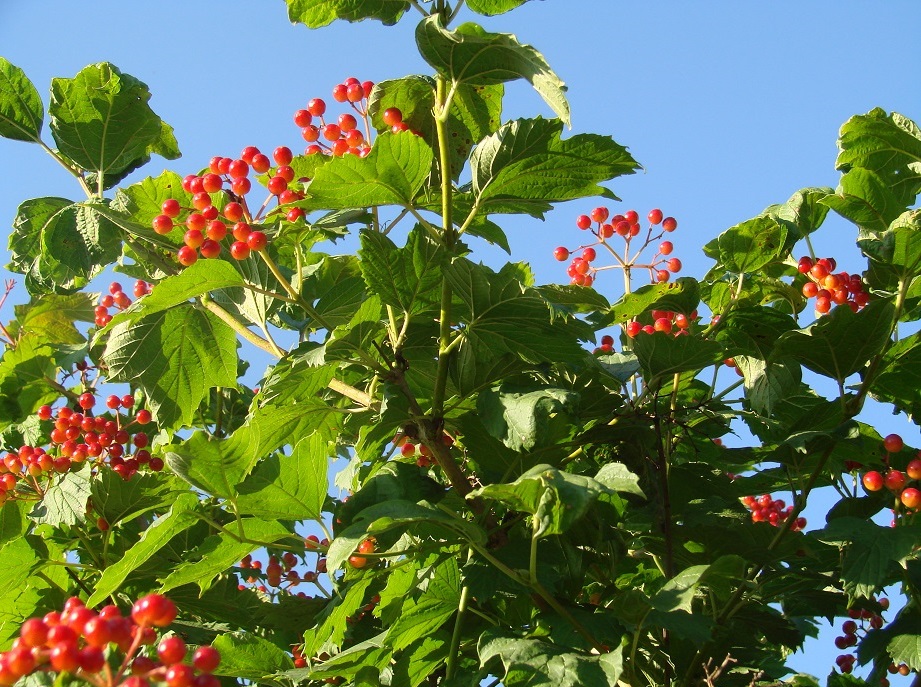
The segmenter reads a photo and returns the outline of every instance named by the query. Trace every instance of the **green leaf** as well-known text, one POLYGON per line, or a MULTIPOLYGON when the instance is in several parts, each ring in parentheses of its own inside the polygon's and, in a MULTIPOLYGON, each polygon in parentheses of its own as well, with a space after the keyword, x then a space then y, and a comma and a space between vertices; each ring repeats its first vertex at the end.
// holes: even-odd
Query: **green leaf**
POLYGON ((440 246, 430 239, 421 226, 416 225, 409 234, 405 247, 399 248, 383 233, 372 231, 363 231, 360 236, 361 246, 359 253, 363 275, 370 291, 379 295, 384 303, 398 308, 407 314, 417 314, 431 308, 440 301, 442 274, 441 267, 447 256, 440 246))
POLYGON ((879 107, 865 114, 853 116, 841 127, 838 144, 840 150, 836 163, 837 169, 847 172, 856 168, 865 168, 876 173, 903 206, 912 205, 921 187, 921 131, 913 121, 895 112, 888 114, 879 107))
POLYGON ((591 134, 579 134, 564 140, 561 136, 563 124, 559 120, 518 119, 508 123, 479 143, 471 157, 472 187, 478 205, 490 211, 492 204, 501 204, 510 199, 521 200, 543 206, 547 203, 601 195, 609 198, 614 196, 598 183, 633 173, 640 167, 626 149, 609 137, 591 134))
POLYGON ((777 204, 767 207, 761 215, 768 215, 784 222, 794 235, 796 240, 806 237, 821 226, 828 212, 829 208, 820 202, 826 197, 834 193, 833 189, 826 187, 810 187, 801 189, 795 193, 783 204, 777 204))
POLYGON ((885 232, 858 240, 858 245, 874 262, 873 268, 890 270, 898 280, 910 281, 921 272, 921 214, 919 210, 907 211, 894 220, 885 232))
POLYGON ((80 293, 68 295, 45 294, 39 297, 33 297, 28 304, 15 306, 14 310, 17 320, 6 327, 13 338, 20 334, 34 336, 45 342, 64 344, 82 344, 86 338, 76 329, 75 322, 94 322, 94 299, 88 294, 80 293))
POLYGON ((895 528, 885 527, 853 517, 834 518, 825 528, 814 533, 820 541, 847 545, 841 571, 844 588, 851 598, 870 597, 890 581, 890 569, 912 555, 921 527, 914 525, 895 528))
POLYGON ((526 287, 507 271, 496 273, 482 265, 478 265, 460 258, 444 269, 457 297, 466 305, 466 312, 459 314, 464 323, 460 330, 461 334, 473 348, 475 356, 488 359, 511 353, 531 362, 552 362, 581 360, 585 354, 578 340, 586 340, 592 335, 584 323, 574 319, 555 318, 547 303, 535 289, 526 287))
POLYGON ((129 480, 125 480, 113 470, 102 470, 92 482, 92 499, 94 511, 106 519, 111 527, 122 521, 129 521, 145 513, 171 505, 177 495, 176 487, 181 485, 174 477, 161 473, 138 473, 129 480))
POLYGON ((523 78, 530 83, 559 118, 570 125, 570 113, 563 83, 551 69, 541 54, 531 46, 519 43, 514 35, 487 32, 475 23, 465 23, 452 30, 444 28, 440 15, 433 15, 421 21, 416 30, 416 42, 422 57, 435 69, 454 84, 489 85, 507 82, 523 78))
POLYGON ((307 199, 296 204, 309 210, 326 209, 332 210, 347 209, 357 209, 387 205, 410 206, 429 174, 433 158, 432 150, 422 138, 409 132, 379 134, 369 154, 363 158, 351 155, 336 158, 318 169, 314 178, 306 187, 307 199))
MULTIPOLYGON (((374 580, 374 576, 366 574, 354 579, 348 583, 339 587, 326 609, 321 623, 314 629, 308 630, 304 637, 304 655, 316 655, 321 648, 327 645, 340 646, 346 634, 348 625, 347 618, 355 614, 361 606, 366 604, 366 593, 368 588, 374 580)), ((330 565, 329 570, 335 569, 330 565)))
POLYGON ((841 179, 835 194, 824 197, 821 202, 857 225, 864 230, 874 232, 883 232, 907 207, 893 191, 884 178, 872 170, 857 167, 846 173, 841 179))
POLYGON ((319 28, 327 25, 338 19, 355 22, 370 18, 379 20, 386 25, 394 25, 410 6, 409 0, 285 0, 288 8, 288 18, 293 23, 301 23, 310 28, 319 28))
POLYGON ((765 360, 770 358, 775 344, 782 334, 798 329, 796 321, 789 315, 771 307, 740 307, 731 311, 728 316, 722 319, 716 337, 726 348, 726 353, 730 356, 743 355, 765 360))
POLYGON ((645 495, 639 485, 639 477, 630 471, 624 464, 615 462, 604 465, 593 478, 605 487, 615 492, 630 493, 645 498, 645 495))
POLYGON ((467 4, 468 8, 475 12, 489 16, 493 16, 505 13, 523 4, 526 0, 468 0, 467 4))
POLYGON ((86 463, 78 470, 66 473, 46 490, 41 500, 35 506, 29 516, 36 524, 47 524, 57 527, 61 525, 74 525, 86 521, 87 503, 91 494, 91 487, 90 478, 92 473, 90 465, 86 463))
POLYGON ((376 687, 380 685, 379 677, 391 662, 393 649, 384 643, 385 633, 380 633, 370 639, 360 642, 337 654, 309 671, 310 679, 319 680, 327 677, 352 678, 351 684, 356 686, 370 684, 376 687), (356 679, 359 674, 368 671, 374 672, 373 681, 369 683, 356 679))
POLYGON ((402 652, 393 667, 393 675, 391 687, 417 687, 432 674, 447 660, 449 652, 449 642, 437 635, 424 637, 408 647, 402 652))
POLYGON ((579 400, 578 394, 561 389, 548 387, 536 389, 526 388, 500 387, 499 389, 485 389, 478 396, 477 409, 487 430, 514 451, 529 451, 554 444, 568 428, 570 416, 574 416, 579 400))
POLYGON ((802 369, 797 361, 778 361, 766 362, 759 358, 744 356, 735 356, 736 367, 744 374, 746 397, 753 411, 766 417, 770 417, 776 404, 785 399, 798 390, 802 379, 802 369))
POLYGON ((891 403, 898 409, 909 414, 917 423, 921 416, 921 333, 916 333, 898 341, 885 353, 878 376, 874 379, 870 388, 871 394, 879 400, 891 403))
POLYGON ((830 313, 804 329, 788 332, 780 337, 776 346, 775 355, 793 358, 811 370, 842 382, 851 375, 861 370, 868 361, 881 350, 889 338, 895 307, 887 301, 873 301, 856 314, 845 306, 837 307, 830 313))
POLYGON ((499 658, 506 671, 501 683, 506 687, 582 687, 589 684, 595 687, 617 687, 622 671, 622 650, 620 646, 608 653, 598 656, 592 656, 571 651, 565 647, 534 639, 520 639, 503 636, 500 630, 489 629, 481 635, 478 646, 481 667, 486 668, 494 658, 499 658))
POLYGON ((162 430, 192 424, 196 411, 210 388, 236 386, 237 370, 237 341, 234 331, 211 313, 197 309, 190 304, 182 304, 168 310, 160 311, 133 321, 122 322, 111 329, 102 357, 109 367, 109 380, 135 383, 147 395, 154 418, 162 430))
POLYGON ((250 518, 242 518, 232 527, 241 529, 247 541, 242 541, 226 532, 207 537, 200 545, 185 553, 184 560, 199 559, 181 565, 164 578, 161 585, 161 593, 188 584, 196 584, 203 593, 209 589, 217 577, 225 573, 246 555, 255 550, 254 540, 270 544, 285 538, 295 538, 289 529, 279 523, 250 518))
POLYGON ((184 268, 182 272, 158 282, 155 289, 143 298, 138 299, 123 311, 116 313, 103 331, 111 331, 118 327, 122 329, 133 325, 144 318, 183 305, 187 306, 189 300, 219 289, 243 285, 245 281, 241 275, 229 262, 221 260, 201 260, 190 266, 184 268))
MULTIPOLYGON (((455 91, 446 122, 452 178, 457 179, 465 165, 472 146, 486 136, 499 128, 504 90, 504 85, 475 86, 460 84, 455 91)), ((433 110, 435 102, 435 80, 428 76, 413 75, 399 79, 383 81, 376 84, 368 103, 368 110, 377 129, 383 133, 391 128, 382 120, 383 112, 389 108, 397 108, 412 131, 419 132, 425 141, 437 141, 437 128, 433 110)))
POLYGON ((395 529, 404 529, 415 524, 434 525, 453 534, 455 540, 482 543, 486 541, 485 532, 477 525, 457 517, 453 517, 440 510, 433 508, 424 501, 417 504, 410 501, 394 499, 378 503, 360 511, 352 525, 339 532, 331 544, 327 554, 328 570, 338 570, 354 552, 359 543, 369 535, 377 535, 395 529))
POLYGON ((787 239, 787 227, 773 217, 763 215, 738 224, 722 233, 718 238, 719 262, 729 271, 736 274, 756 271, 780 259, 785 248, 787 239))
POLYGON ((387 633, 387 643, 396 651, 406 648, 417 641, 433 634, 456 613, 460 599, 460 578, 456 559, 452 557, 446 559, 434 568, 423 592, 418 599, 409 599, 403 606, 400 614, 387 633))
POLYGON ((699 370, 719 362, 725 358, 723 348, 717 341, 701 339, 692 335, 678 336, 660 332, 644 335, 633 338, 633 349, 641 365, 644 377, 649 381, 682 372, 699 370))
POLYGON ((623 325, 644 313, 653 309, 677 312, 690 315, 700 302, 700 289, 697 281, 689 277, 681 277, 672 282, 645 285, 630 293, 625 295, 611 307, 610 312, 604 319, 605 324, 623 325))
POLYGON ((49 113, 51 117, 50 128, 59 151, 82 168, 103 177, 103 188, 110 188, 132 171, 148 162, 153 152, 169 159, 177 159, 180 154, 172 129, 155 114, 148 104, 151 95, 147 85, 134 77, 123 73, 109 62, 84 67, 73 79, 56 78, 52 80, 49 113))
POLYGON ((328 488, 327 468, 328 460, 327 442, 318 434, 314 434, 298 442, 290 456, 274 454, 262 461, 255 470, 238 488, 237 504, 240 512, 267 519, 297 520, 320 519, 328 488))
POLYGON ((102 575, 95 585, 93 593, 87 602, 90 606, 94 606, 118 590, 131 573, 142 565, 164 547, 175 537, 199 521, 196 511, 199 504, 198 497, 191 493, 183 493, 176 497, 171 508, 162 516, 153 522, 142 534, 139 540, 120 558, 104 570, 102 575))
POLYGON ((9 269, 27 275, 27 286, 31 293, 68 293, 82 288, 106 266, 116 260, 121 252, 121 236, 118 228, 87 205, 75 204, 63 198, 43 198, 26 201, 19 206, 9 241, 11 259, 9 269))
POLYGON ((613 495, 614 491, 601 483, 591 478, 558 470, 548 465, 538 465, 526 472, 512 483, 487 485, 470 493, 467 498, 479 497, 500 501, 514 510, 530 513, 537 518, 539 525, 535 533, 538 538, 563 533, 585 514, 602 494, 613 495))
POLYGON ((23 70, 0 56, 0 136, 16 140, 32 142, 39 142, 43 122, 44 110, 40 95, 23 70))
POLYGON ((249 633, 236 632, 218 635, 211 645, 221 653, 221 663, 213 673, 216 675, 248 680, 254 683, 265 683, 264 678, 293 668, 293 662, 286 652, 267 640, 249 633))

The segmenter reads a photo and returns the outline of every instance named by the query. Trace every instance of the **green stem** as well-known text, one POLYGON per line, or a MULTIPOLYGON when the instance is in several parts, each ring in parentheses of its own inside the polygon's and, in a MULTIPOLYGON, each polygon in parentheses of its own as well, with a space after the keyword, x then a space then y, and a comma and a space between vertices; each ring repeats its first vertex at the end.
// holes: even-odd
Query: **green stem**
POLYGON ((466 613, 470 591, 469 586, 465 585, 461 588, 461 592, 455 624, 451 640, 446 668, 445 680, 450 680, 454 674, 458 657, 464 618, 466 613))
POLYGON ((65 169, 76 178, 88 198, 93 198, 95 194, 93 192, 86 183, 86 181, 82 174, 67 162, 64 159, 59 153, 48 146, 41 139, 35 139, 35 142, 39 144, 46 153, 47 153, 65 169))
POLYGON ((265 249, 258 251, 258 253, 272 273, 292 299, 315 321, 322 327, 331 332, 333 328, 312 305, 305 300, 302 296, 283 275, 274 260, 268 254, 265 249))

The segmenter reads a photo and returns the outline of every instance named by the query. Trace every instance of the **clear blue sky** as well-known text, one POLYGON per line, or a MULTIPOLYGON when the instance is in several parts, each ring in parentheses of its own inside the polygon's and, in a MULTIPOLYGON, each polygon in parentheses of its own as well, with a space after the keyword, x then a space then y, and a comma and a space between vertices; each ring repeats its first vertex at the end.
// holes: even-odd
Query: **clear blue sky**
MULTIPOLYGON (((628 147, 646 171, 611 185, 624 202, 617 210, 660 208, 680 221, 673 239, 687 274, 700 276, 709 265, 698 250, 707 240, 805 186, 837 185, 834 163, 837 129, 848 117, 879 106, 921 121, 921 48, 917 40, 917 0, 776 2, 616 2, 612 0, 536 0, 507 15, 480 22, 491 30, 511 32, 540 50, 569 87, 574 132, 606 133, 628 147)), ((283 0, 163 1, 3 0, 0 4, 0 54, 25 70, 46 99, 51 77, 72 75, 91 62, 108 61, 149 84, 154 110, 173 126, 185 157, 170 166, 184 174, 201 168, 214 155, 234 156, 247 144, 269 149, 283 143, 297 149, 302 143, 290 116, 313 96, 328 98, 332 86, 349 76, 377 81, 427 71, 412 42, 414 16, 389 29, 376 23, 338 24, 315 32, 288 24, 283 0)), ((27 198, 56 195, 80 199, 79 187, 35 146, 0 139, 0 160, 6 173, 0 188, 0 221, 8 230, 18 203, 27 198)), ((552 260, 552 248, 580 240, 573 219, 594 205, 590 202, 566 204, 542 223, 530 220, 506 225, 516 259, 530 261, 540 282, 565 281, 565 266, 552 260)), ((841 268, 856 272, 862 265, 853 246, 854 226, 831 216, 815 245, 820 254, 835 255, 841 268)), ((511 85, 505 117, 551 114, 525 84, 511 85)), ((825 635, 793 664, 824 677, 837 653, 825 635)), ((878 408, 867 416, 884 434, 899 431, 910 445, 921 445, 916 428, 878 408)), ((599 279, 598 288, 616 300, 618 278, 599 279)), ((141 175, 159 173, 168 163, 156 157, 141 175)), ((489 250, 482 259, 493 262, 502 256, 489 250)), ((9 304, 0 313, 4 320, 12 316, 9 304)), ((26 299, 19 289, 12 302, 26 299)))

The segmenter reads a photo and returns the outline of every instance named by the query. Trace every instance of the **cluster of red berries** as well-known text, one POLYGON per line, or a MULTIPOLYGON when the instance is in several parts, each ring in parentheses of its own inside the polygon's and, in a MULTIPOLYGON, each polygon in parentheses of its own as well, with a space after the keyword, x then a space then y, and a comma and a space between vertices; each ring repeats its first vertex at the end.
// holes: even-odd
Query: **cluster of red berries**
POLYGON ((668 282, 672 274, 680 271, 682 267, 680 259, 667 257, 673 252, 674 247, 671 241, 663 241, 649 263, 639 264, 637 259, 644 249, 667 233, 677 229, 677 221, 672 217, 664 217, 661 209, 652 209, 647 216, 649 223, 642 245, 631 257, 630 253, 631 241, 642 232, 638 213, 634 210, 612 216, 607 207, 597 207, 588 215, 577 216, 576 224, 579 229, 589 231, 597 238, 595 242, 581 246, 573 250, 560 246, 553 251, 556 260, 563 262, 572 258, 567 271, 573 285, 592 286, 599 270, 615 267, 629 269, 635 267, 648 269, 653 283, 668 282), (616 260, 616 264, 596 268, 592 263, 599 257, 595 246, 601 246, 608 250, 616 260), (616 235, 623 239, 625 247, 621 256, 607 241, 616 235), (653 237, 653 228, 660 225, 662 229, 653 237))
POLYGON ((643 325, 637 319, 624 324, 624 330, 629 337, 633 338, 642 333, 651 334, 658 332, 672 333, 676 336, 686 335, 690 333, 690 325, 699 318, 696 310, 689 315, 677 312, 669 311, 651 310, 651 316, 654 323, 643 325))
MULTIPOLYGON (((851 608, 847 611, 849 619, 842 623, 842 634, 836 637, 834 641, 836 647, 841 651, 857 646, 861 638, 871 629, 878 630, 884 626, 884 620, 881 614, 868 609, 851 608)), ((842 673, 851 673, 857 658, 855 653, 842 653, 836 657, 835 663, 842 673)), ((877 603, 883 612, 889 607, 889 600, 881 597, 878 602, 871 597, 871 602, 877 603)), ((890 668, 889 673, 901 672, 902 668, 893 664, 890 668)), ((880 681, 881 687, 888 687, 889 683, 888 679, 884 677, 880 681)), ((908 674, 908 666, 904 666, 903 676, 908 674)))
MULTIPOLYGON (((133 301, 123 290, 120 282, 112 282, 109 286, 109 293, 100 297, 99 303, 95 308, 95 324, 100 327, 104 326, 110 322, 112 318, 109 312, 110 308, 115 307, 120 311, 124 310, 131 305, 133 301)), ((152 289, 152 285, 142 280, 137 280, 134 285, 133 292, 136 298, 139 298, 150 293, 152 289)))
POLYGON ((803 285, 801 294, 808 299, 815 298, 815 312, 822 314, 828 313, 834 305, 846 305, 856 312, 869 303, 869 295, 864 289, 864 285, 860 275, 847 273, 843 271, 835 273, 836 263, 835 258, 822 258, 815 260, 808 256, 804 256, 799 260, 797 268, 800 273, 805 275, 808 279, 803 285))
MULTIPOLYGON (((293 588, 304 582, 318 584, 319 575, 327 572, 326 558, 322 556, 329 547, 329 539, 320 540, 316 535, 309 535, 305 539, 305 549, 309 552, 317 552, 319 556, 314 568, 299 572, 296 568, 302 561, 294 552, 286 552, 280 557, 274 554, 270 555, 264 570, 262 561, 252 559, 251 555, 245 556, 239 564, 239 569, 253 571, 246 579, 238 585, 238 589, 245 590, 250 585, 263 594, 276 594, 283 591, 294 594, 293 588)), ((298 591, 297 596, 307 597, 306 593, 298 591)))
POLYGON ((36 414, 41 421, 54 421, 54 426, 50 433, 51 450, 24 444, 17 451, 6 454, 0 463, 0 504, 15 496, 15 487, 19 481, 29 479, 33 487, 41 494, 37 478, 69 471, 72 465, 92 460, 98 465, 108 465, 125 480, 129 479, 145 465, 150 471, 161 471, 164 465, 162 459, 152 456, 147 449, 150 437, 143 431, 130 432, 132 425, 148 425, 153 419, 148 409, 139 409, 132 418, 122 418, 119 409, 131 410, 135 404, 134 397, 111 395, 106 399, 106 405, 113 413, 113 419, 103 416, 93 416, 88 413, 96 404, 96 397, 87 391, 78 398, 78 404, 83 413, 68 407, 61 407, 55 411, 48 405, 41 406, 36 414))
POLYGON ((158 633, 154 628, 168 626, 176 618, 176 608, 172 601, 158 594, 151 594, 136 601, 129 616, 123 616, 115 605, 104 606, 98 613, 86 607, 80 599, 73 597, 66 601, 62 612, 53 611, 40 618, 27 619, 21 627, 19 636, 9 651, 0 654, 0 685, 12 685, 23 677, 36 672, 66 673, 98 687, 150 687, 164 682, 168 687, 219 687, 220 683, 212 674, 221 661, 218 651, 210 646, 201 646, 193 654, 190 662, 186 663, 187 647, 181 638, 175 635, 163 638, 156 647, 156 658, 138 653, 142 647, 155 645, 158 633))
MULTIPOLYGON (((906 486, 910 480, 921 481, 921 451, 918 456, 909 462, 904 471, 890 467, 884 473, 874 470, 864 473, 862 480, 865 490, 872 492, 879 491, 885 487, 894 494, 898 494, 900 503, 910 512, 916 512, 921 506, 921 490, 916 486, 906 486)), ((890 434, 883 439, 883 447, 888 452, 884 462, 888 465, 890 455, 901 452, 904 447, 904 442, 899 434, 890 434)))
MULTIPOLYGON (((742 497, 742 502, 751 512, 752 522, 767 522, 774 526, 780 526, 793 514, 793 506, 789 506, 781 499, 774 499, 768 494, 764 494, 757 497, 753 496, 742 497)), ((791 531, 799 531, 804 529, 807 523, 806 519, 798 516, 791 526, 791 531)))
MULTIPOLYGON (((417 466, 421 468, 428 468, 435 465, 436 461, 429 447, 414 440, 407 434, 401 432, 394 436, 392 443, 400 449, 402 457, 415 458, 417 466)), ((449 448, 453 446, 455 442, 455 438, 444 432, 442 436, 442 442, 449 448)))
POLYGON ((306 108, 297 110, 294 115, 294 123, 301 128, 301 136, 309 144, 304 151, 305 155, 324 154, 339 157, 350 153, 364 158, 370 151, 371 131, 366 104, 374 85, 371 81, 360 82, 357 78, 351 77, 333 87, 332 96, 336 102, 349 104, 355 114, 347 112, 339 115, 335 121, 326 121, 327 105, 322 98, 314 98, 309 101, 306 108), (363 123, 364 133, 358 126, 363 123))
MULTIPOLYGON (((287 188, 296 175, 290 165, 293 155, 289 148, 282 146, 275 149, 273 156, 276 166, 273 171, 272 162, 253 145, 242 150, 239 158, 214 157, 210 162, 208 172, 202 175, 189 175, 184 178, 182 184, 184 190, 192 195, 192 208, 185 208, 174 198, 163 201, 160 214, 153 218, 152 227, 157 234, 167 235, 177 227, 184 227, 183 244, 175 255, 180 264, 187 266, 195 263, 199 257, 216 258, 222 254, 222 240, 230 239, 229 253, 234 259, 245 260, 253 250, 260 251, 267 246, 267 238, 264 232, 252 228, 251 223, 261 218, 261 213, 267 206, 268 200, 255 214, 251 213, 245 196, 250 192, 252 186, 248 176, 251 170, 261 173, 272 171, 267 183, 271 199, 275 196, 280 206, 302 199, 304 194, 287 188), (226 194, 231 199, 219 209, 220 200, 214 194, 226 194)), ((288 221, 295 221, 305 213, 299 208, 292 208, 286 215, 288 221)))

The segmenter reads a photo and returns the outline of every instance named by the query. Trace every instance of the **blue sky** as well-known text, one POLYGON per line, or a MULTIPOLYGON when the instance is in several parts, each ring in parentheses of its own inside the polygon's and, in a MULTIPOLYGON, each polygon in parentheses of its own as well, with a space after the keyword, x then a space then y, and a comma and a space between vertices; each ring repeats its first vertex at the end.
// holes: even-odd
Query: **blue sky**
MULTIPOLYGON (((839 126, 850 116, 879 106, 921 121, 921 49, 917 41, 917 4, 914 0, 779 2, 614 2, 610 0, 534 0, 513 13, 480 22, 491 30, 511 32, 539 49, 568 86, 575 132, 609 133, 644 165, 645 171, 610 185, 624 201, 616 210, 661 208, 680 222, 673 238, 686 274, 699 276, 710 266, 698 248, 725 229, 806 186, 836 186, 835 142, 839 126)), ((332 86, 350 76, 376 81, 427 71, 412 43, 413 17, 390 29, 371 22, 335 25, 314 32, 288 23, 283 0, 159 1, 6 0, 0 4, 0 54, 25 70, 46 99, 51 77, 72 76, 89 62, 108 61, 146 82, 153 92, 152 108, 174 127, 184 158, 169 165, 184 175, 203 167, 213 155, 235 156, 245 146, 302 145, 290 116, 313 96, 328 98, 332 86)), ((26 198, 56 195, 79 199, 79 187, 35 146, 0 139, 0 162, 5 172, 0 188, 0 221, 8 229, 18 204, 26 198)), ((539 282, 566 281, 565 265, 551 259, 553 247, 580 241, 573 218, 596 205, 591 201, 564 205, 543 223, 532 220, 506 223, 515 259, 531 262, 539 282)), ((815 240, 819 254, 836 256, 840 268, 856 272, 862 266, 853 244, 854 226, 832 216, 815 240)), ((524 83, 510 86, 505 118, 551 113, 524 83)), ((827 635, 793 663, 815 674, 826 675, 836 653, 827 635)), ((920 445, 917 428, 877 407, 865 415, 882 433, 900 432, 910 445, 920 445)), ((618 297, 619 277, 610 274, 596 284, 612 301, 618 297)), ((168 164, 157 157, 138 177, 158 173, 168 164)), ((486 250, 481 258, 491 263, 503 257, 496 250, 486 250)), ((11 316, 10 303, 0 313, 4 320, 11 316)), ((11 302, 26 299, 20 288, 11 302)))

